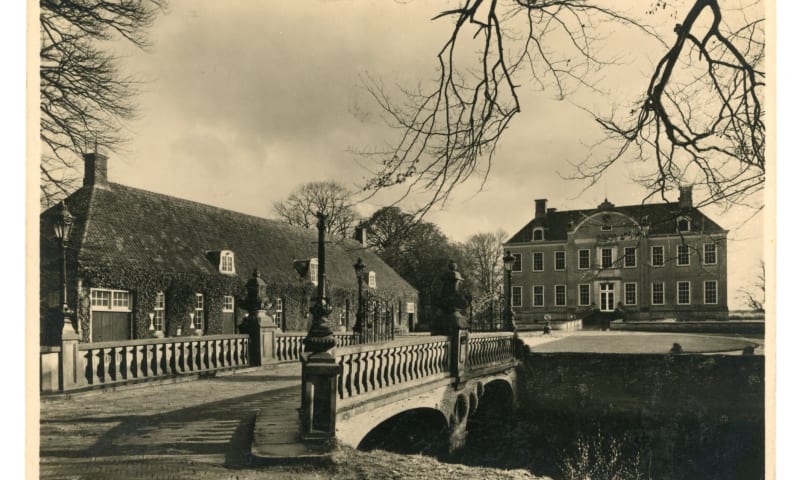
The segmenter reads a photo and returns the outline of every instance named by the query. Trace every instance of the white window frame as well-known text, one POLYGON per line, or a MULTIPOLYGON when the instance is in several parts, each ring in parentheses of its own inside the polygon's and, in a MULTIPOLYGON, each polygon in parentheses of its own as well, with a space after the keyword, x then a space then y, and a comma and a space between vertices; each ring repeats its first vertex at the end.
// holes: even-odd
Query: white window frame
POLYGON ((511 272, 514 273, 523 271, 522 270, 522 254, 520 253, 511 253, 511 254, 514 258, 514 263, 513 263, 511 272), (518 266, 516 265, 520 266, 518 268, 514 268, 518 266))
POLYGON ((532 308, 543 308, 545 305, 545 290, 544 285, 532 285, 532 308), (539 289, 541 293, 540 292, 541 299, 541 303, 537 304, 536 302, 537 296, 536 290, 539 289))
POLYGON ((690 266, 691 262, 691 250, 688 244, 680 244, 676 246, 676 266, 690 266), (681 262, 681 247, 685 247, 686 251, 686 263, 681 262))
POLYGON ((554 306, 562 307, 567 305, 567 290, 566 285, 562 284, 554 285, 554 306), (563 302, 559 303, 559 299, 558 297, 559 293, 559 289, 563 289, 563 302))
POLYGON ((609 268, 613 268, 615 262, 614 261, 614 249, 610 247, 602 247, 600 250, 601 255, 600 256, 600 261, 601 259, 600 265, 602 269, 609 268), (603 254, 607 249, 610 253, 610 261, 611 259, 609 266, 605 266, 604 261, 604 256, 603 254))
POLYGON ((578 269, 581 270, 588 270, 591 266, 591 250, 589 249, 582 249, 578 250, 578 269), (587 259, 586 267, 581 267, 581 256, 582 252, 586 252, 586 261, 587 259))
POLYGON ((532 237, 532 241, 544 241, 544 229, 540 227, 538 227, 533 229, 532 237), (541 238, 537 239, 536 236, 537 233, 539 233, 541 237, 541 238))
POLYGON ((195 293, 195 301, 193 313, 195 314, 194 319, 194 323, 195 329, 197 329, 205 331, 204 325, 205 323, 205 317, 204 313, 205 309, 205 301, 203 293, 195 293))
POLYGON ((691 305, 691 281, 676 281, 676 303, 679 305, 691 305), (686 284, 687 286, 688 298, 688 302, 681 302, 681 284, 686 284))
POLYGON ((683 217, 678 218, 676 222, 676 231, 681 232, 689 232, 691 231, 692 223, 691 219, 688 217, 683 216, 683 217), (684 231, 680 227, 682 221, 686 222, 687 227, 684 231))
POLYGON ((415 303, 413 302, 406 302, 406 313, 409 314, 415 314, 415 303))
POLYGON ((132 300, 130 291, 126 290, 97 288, 90 288, 90 305, 92 310, 101 311, 132 312, 132 300), (100 298, 100 294, 107 294, 107 305, 97 304, 96 305, 95 300, 100 298), (117 298, 125 298, 123 297, 116 297, 116 295, 121 295, 124 294, 127 299, 127 305, 115 305, 117 298))
POLYGON ((605 224, 601 226, 601 231, 613 231, 613 226, 611 225, 605 224))
POLYGON ((623 268, 636 268, 638 263, 638 251, 637 247, 624 247, 623 252, 623 268), (633 250, 633 264, 629 265, 628 262, 628 252, 629 248, 633 250))
POLYGON ((310 259, 308 272, 309 278, 312 284, 317 285, 319 280, 318 278, 319 266, 318 259, 315 257, 310 259))
POLYGON ((544 252, 538 251, 536 252, 532 252, 532 271, 537 272, 543 272, 544 270, 544 252), (536 262, 537 256, 540 260, 540 264, 541 268, 539 269, 536 268, 536 262))
POLYGON ((165 323, 165 294, 162 290, 156 293, 156 296, 153 309, 153 324, 155 330, 163 332, 165 323))
POLYGON ((587 306, 591 305, 591 284, 578 284, 578 302, 579 306, 587 306), (582 294, 581 289, 586 286, 586 292, 588 293, 587 300, 584 304, 582 301, 582 294))
POLYGON ((718 249, 716 243, 703 243, 703 265, 716 265, 718 262, 718 249), (713 247, 713 252, 714 262, 707 262, 707 256, 708 254, 707 249, 709 246, 713 247))
POLYGON ((566 251, 562 250, 557 250, 559 251, 554 251, 554 271, 565 271, 566 269, 566 251), (563 268, 558 268, 558 259, 560 253, 563 257, 563 268))
POLYGON ((283 311, 283 298, 279 297, 276 299, 275 306, 275 312, 280 315, 283 311))
POLYGON ((224 295, 222 305, 222 312, 227 313, 234 312, 235 301, 233 295, 224 295))
POLYGON ((704 304, 709 305, 715 305, 719 303, 719 291, 718 282, 715 280, 708 280, 704 281, 703 288, 703 294, 704 304), (714 287, 714 302, 708 302, 708 285, 713 283, 714 287))
POLYGON ((235 274, 235 258, 233 252, 229 250, 222 250, 220 253, 219 269, 220 273, 229 274, 235 274))
POLYGON ((627 282, 623 284, 623 304, 627 306, 634 305, 638 305, 638 284, 635 282, 627 282), (633 295, 634 299, 633 303, 628 303, 628 290, 629 286, 633 286, 633 295))
POLYGON ((376 277, 376 273, 373 271, 369 271, 368 278, 368 286, 373 289, 377 288, 376 277))
POLYGON ((665 282, 655 282, 651 284, 651 305, 664 305, 666 296, 665 293, 665 282), (661 301, 656 303, 655 298, 655 286, 658 285, 661 287, 661 301))
POLYGON ((521 307, 522 305, 522 287, 520 286, 512 286, 511 289, 511 301, 512 307, 521 307), (518 300, 516 303, 515 300, 515 292, 518 292, 518 300))
POLYGON ((651 248, 651 266, 656 267, 663 267, 665 264, 665 249, 663 245, 652 245, 651 248), (661 261, 659 264, 656 264, 654 260, 655 258, 655 249, 660 249, 661 261))

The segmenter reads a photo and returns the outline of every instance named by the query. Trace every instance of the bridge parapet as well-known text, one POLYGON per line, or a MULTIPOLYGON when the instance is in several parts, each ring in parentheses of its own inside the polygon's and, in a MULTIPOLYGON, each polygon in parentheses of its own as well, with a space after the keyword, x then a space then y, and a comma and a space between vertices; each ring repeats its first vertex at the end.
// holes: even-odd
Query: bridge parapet
POLYGON ((377 345, 361 345, 337 348, 335 353, 337 363, 340 367, 340 374, 337 381, 338 397, 342 402, 341 407, 347 406, 350 400, 359 401, 358 397, 389 389, 404 388, 421 382, 449 377, 449 354, 450 343, 447 336, 434 336, 430 337, 410 337, 395 341, 389 344, 377 345))
POLYGON ((495 370, 499 367, 507 368, 512 364, 516 364, 515 347, 515 335, 511 332, 499 332, 495 333, 470 333, 468 340, 467 363, 467 371, 469 375, 474 375, 485 370, 495 370))

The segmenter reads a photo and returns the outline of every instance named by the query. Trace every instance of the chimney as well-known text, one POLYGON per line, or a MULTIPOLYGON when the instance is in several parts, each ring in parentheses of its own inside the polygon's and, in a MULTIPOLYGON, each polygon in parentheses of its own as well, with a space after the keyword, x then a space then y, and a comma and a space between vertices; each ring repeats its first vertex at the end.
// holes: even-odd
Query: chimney
POLYGON ((85 164, 83 186, 93 186, 103 188, 108 188, 107 167, 107 161, 108 157, 96 152, 91 153, 86 153, 83 155, 85 164))
POLYGON ((536 219, 545 217, 547 209, 546 210, 547 199, 535 199, 535 217, 536 219))
POLYGON ((683 209, 687 209, 693 207, 692 192, 692 186, 690 185, 688 186, 683 186, 679 187, 679 207, 683 209))
POLYGON ((363 224, 356 227, 354 233, 355 240, 359 241, 362 247, 367 247, 367 227, 363 224))

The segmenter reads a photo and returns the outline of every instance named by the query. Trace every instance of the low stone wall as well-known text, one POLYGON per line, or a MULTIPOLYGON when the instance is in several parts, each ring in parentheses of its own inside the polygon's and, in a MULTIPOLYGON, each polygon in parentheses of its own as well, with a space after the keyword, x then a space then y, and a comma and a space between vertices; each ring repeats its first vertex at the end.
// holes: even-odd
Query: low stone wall
POLYGON ((670 355, 572 353, 528 353, 520 365, 519 389, 520 413, 535 416, 549 413, 572 414, 585 416, 626 415, 662 416, 666 415, 719 416, 748 421, 764 421, 764 357, 759 355, 712 355, 692 354, 670 355))
POLYGON ((717 333, 764 334, 764 321, 701 321, 624 321, 618 320, 611 322, 611 330, 636 331, 663 332, 704 333, 717 333))

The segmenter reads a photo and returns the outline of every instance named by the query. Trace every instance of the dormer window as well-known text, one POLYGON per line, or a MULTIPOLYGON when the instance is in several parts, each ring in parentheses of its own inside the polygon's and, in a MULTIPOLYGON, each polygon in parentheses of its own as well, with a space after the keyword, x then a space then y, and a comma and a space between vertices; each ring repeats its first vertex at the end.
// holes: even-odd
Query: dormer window
POLYGON ((376 275, 374 271, 370 271, 368 277, 368 284, 369 288, 376 288, 376 275))
POLYGON ((544 229, 542 228, 535 228, 533 231, 533 241, 540 241, 544 240, 544 229))
POLYGON ((691 222, 689 218, 685 217, 682 217, 677 220, 677 230, 680 232, 687 232, 691 230, 691 222))
POLYGON ((601 226, 601 231, 612 231, 612 225, 606 224, 605 224, 601 226))
POLYGON ((309 262, 309 279, 314 285, 318 285, 318 258, 311 258, 309 262))
POLYGON ((229 250, 224 250, 220 252, 219 269, 220 273, 231 274, 235 274, 235 261, 233 252, 229 250))

